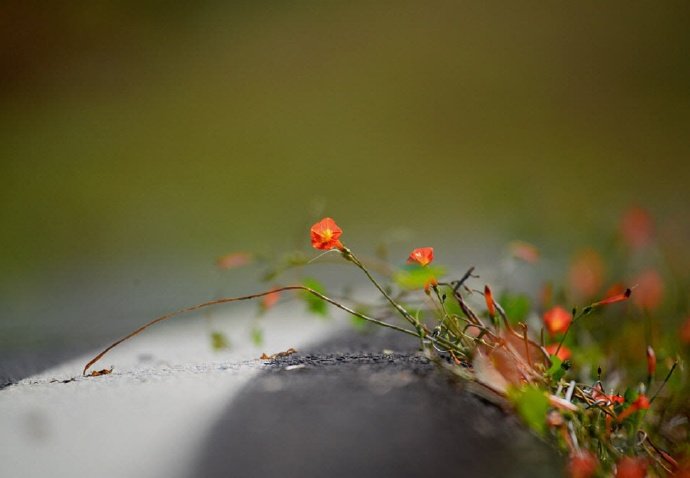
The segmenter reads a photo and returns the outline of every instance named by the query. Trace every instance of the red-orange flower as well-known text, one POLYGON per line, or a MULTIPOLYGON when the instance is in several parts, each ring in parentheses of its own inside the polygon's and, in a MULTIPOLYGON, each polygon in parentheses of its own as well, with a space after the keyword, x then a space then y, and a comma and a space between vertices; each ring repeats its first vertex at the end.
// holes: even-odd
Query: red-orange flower
POLYGON ((416 263, 422 266, 425 266, 429 264, 433 261, 433 257, 434 251, 432 247, 423 247, 414 249, 410 254, 408 258, 408 263, 416 263))
POLYGON ((436 278, 432 277, 425 283, 424 287, 424 291, 428 296, 431 292, 431 289, 438 286, 438 282, 436 278))
POLYGON ((654 235, 654 222, 652 217, 648 211, 639 207, 632 207, 627 211, 623 217, 620 225, 620 229, 623 239, 631 248, 636 249, 641 248, 651 243, 654 235))
POLYGON ((575 293, 576 297, 580 300, 586 300, 595 296, 602 287, 604 278, 606 272, 604 262, 600 254, 592 249, 586 249, 578 253, 571 264, 569 274, 570 290, 575 293))
POLYGON ((685 343, 686 344, 690 344, 690 317, 687 317, 683 323, 680 328, 679 334, 681 342, 685 343))
POLYGON ((234 253, 230 253, 218 258, 216 264, 221 269, 229 269, 241 267, 247 265, 251 263, 253 259, 252 253, 242 252, 236 252, 234 253))
POLYGON ((342 233, 342 229, 338 226, 332 218, 326 217, 311 227, 311 243, 314 248, 322 250, 329 250, 335 248, 342 249, 344 245, 338 240, 342 233))
POLYGON ((564 345, 561 346, 557 354, 556 351, 558 348, 558 344, 548 344, 545 348, 549 355, 556 355, 560 359, 564 361, 570 358, 572 353, 570 349, 564 345))
POLYGON ((643 272, 637 276, 633 281, 638 285, 632 300, 639 306, 644 309, 650 310, 654 309, 660 305, 662 301, 664 293, 664 284, 663 280, 657 271, 651 269, 643 272))
POLYGON ((588 478, 594 475, 598 467, 598 461, 595 455, 588 451, 577 451, 570 456, 570 460, 568 464, 568 471, 571 478, 588 478))
POLYGON ((572 320, 571 314, 562 307, 556 306, 544 313, 543 320, 547 331, 552 335, 565 332, 568 328, 572 320))
POLYGON ((619 460, 616 465, 616 478, 644 478, 647 474, 647 469, 648 465, 645 459, 638 457, 632 457, 626 456, 619 460))
POLYGON ((280 297, 280 291, 277 289, 275 289, 266 295, 264 295, 262 300, 261 305, 262 310, 266 311, 272 308, 278 301, 280 297))
POLYGON ((539 259, 540 253, 536 246, 526 242, 520 241, 514 241, 509 245, 509 249, 512 256, 528 263, 536 263, 539 259))

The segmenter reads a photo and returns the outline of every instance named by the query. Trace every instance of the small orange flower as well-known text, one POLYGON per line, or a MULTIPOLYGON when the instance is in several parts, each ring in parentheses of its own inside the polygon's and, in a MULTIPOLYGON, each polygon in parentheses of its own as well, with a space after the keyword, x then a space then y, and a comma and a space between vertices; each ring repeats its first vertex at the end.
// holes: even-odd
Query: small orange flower
POLYGON ((424 292, 428 295, 430 295, 431 291, 431 289, 438 286, 438 282, 437 279, 432 277, 432 278, 427 281, 424 286, 424 292))
POLYGON ((606 271, 604 262, 600 254, 596 251, 592 249, 586 249, 579 252, 572 261, 569 272, 569 279, 570 289, 575 295, 577 300, 588 300, 595 296, 601 289, 606 271))
POLYGON ((278 301, 280 297, 280 291, 277 289, 275 289, 266 295, 262 299, 261 306, 262 310, 267 311, 273 307, 278 301))
POLYGON ((598 461, 595 455, 588 451, 581 450, 573 453, 570 457, 568 465, 568 471, 571 478, 588 478, 594 475, 598 467, 598 461))
POLYGON ((616 465, 616 478, 644 478, 647 474, 647 469, 648 465, 646 460, 642 458, 626 456, 619 460, 616 465))
POLYGON ((221 269, 229 269, 238 268, 247 265, 251 263, 253 259, 252 253, 242 252, 235 252, 219 257, 216 262, 217 267, 221 269))
POLYGON ((329 250, 335 248, 341 249, 345 246, 338 240, 342 233, 342 229, 338 226, 332 218, 326 217, 311 227, 311 243, 314 248, 322 250, 329 250))
POLYGON ((434 251, 432 247, 423 247, 414 249, 410 254, 408 258, 408 263, 416 263, 422 266, 425 266, 429 264, 433 261, 433 257, 434 251))
POLYGON ((531 264, 536 263, 539 259, 540 253, 536 246, 526 242, 520 241, 514 241, 509 245, 509 249, 512 256, 523 261, 531 264))
POLYGON ((544 313, 543 320, 547 330, 552 335, 553 335, 565 332, 568 328, 572 320, 571 314, 562 307, 558 306, 557 305, 544 313))
POLYGON ((663 280, 657 271, 649 269, 638 275, 633 281, 638 285, 633 300, 640 308, 651 310, 655 309, 661 304, 664 294, 664 284, 663 280))
POLYGON ((624 215, 620 224, 620 228, 621 234, 625 242, 633 249, 638 249, 648 245, 652 242, 654 235, 654 222, 652 217, 648 211, 640 207, 631 207, 624 215))
POLYGON ((548 344, 545 348, 549 355, 556 355, 560 360, 564 361, 570 358, 572 354, 571 350, 567 346, 562 345, 556 354, 556 350, 558 349, 558 344, 548 344))
POLYGON ((686 344, 690 344, 690 317, 687 317, 683 323, 680 328, 679 334, 681 342, 685 343, 686 344))

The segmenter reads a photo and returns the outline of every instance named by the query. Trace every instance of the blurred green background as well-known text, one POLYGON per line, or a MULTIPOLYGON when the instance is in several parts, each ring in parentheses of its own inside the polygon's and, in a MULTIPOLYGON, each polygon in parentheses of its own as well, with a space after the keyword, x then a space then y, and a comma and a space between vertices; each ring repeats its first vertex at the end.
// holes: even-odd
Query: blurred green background
POLYGON ((443 245, 447 259, 461 257, 464 267, 514 238, 530 241, 558 256, 611 231, 622 210, 635 203, 650 209, 664 228, 680 238, 690 238, 687 206, 690 202, 690 8, 686 2, 651 3, 365 2, 57 2, 5 1, 0 8, 0 356, 50 349, 91 349, 162 312, 210 298, 221 288, 237 294, 254 289, 254 274, 221 277, 213 267, 215 257, 235 250, 280 250, 307 244, 307 228, 318 211, 334 217, 346 231, 347 244, 360 250, 370 249, 396 227, 412 228, 416 245, 443 245))

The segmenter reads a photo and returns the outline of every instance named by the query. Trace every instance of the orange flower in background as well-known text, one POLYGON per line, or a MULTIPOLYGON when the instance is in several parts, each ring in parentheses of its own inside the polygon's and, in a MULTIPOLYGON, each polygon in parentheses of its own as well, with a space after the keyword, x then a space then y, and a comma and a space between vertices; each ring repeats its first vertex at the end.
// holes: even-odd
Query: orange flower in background
POLYGON ((217 267, 221 269, 229 269, 238 268, 247 265, 251 263, 253 259, 253 254, 246 252, 235 252, 219 257, 216 262, 217 267))
POLYGON ((645 459, 638 457, 632 457, 626 456, 619 460, 616 465, 616 478, 644 478, 647 474, 647 469, 648 465, 645 459))
POLYGON ((649 212, 642 208, 638 207, 631 207, 624 215, 621 222, 620 227, 621 234, 627 245, 634 249, 641 248, 651 243, 654 235, 654 225, 653 220, 649 212))
POLYGON ((336 248, 341 249, 345 246, 338 240, 342 233, 342 229, 338 226, 332 218, 326 217, 312 226, 310 231, 311 233, 311 243, 314 248, 322 250, 328 250, 336 248))
POLYGON ((262 298, 261 306, 262 310, 266 311, 272 308, 278 301, 280 297, 280 292, 277 287, 270 293, 266 295, 262 298))
POLYGON ((690 317, 687 317, 683 323, 680 328, 680 341, 686 344, 690 344, 690 317))
POLYGON ((509 249, 510 253, 513 257, 532 264, 538 262, 540 255, 538 248, 532 244, 522 241, 514 241, 509 244, 509 249))
POLYGON ((605 273, 605 266, 603 260, 598 252, 592 249, 586 249, 579 252, 573 260, 570 266, 569 277, 570 290, 575 294, 578 300, 590 299, 599 293, 603 285, 605 273))
POLYGON ((593 476, 598 467, 598 460, 595 455, 588 451, 578 451, 571 454, 568 466, 568 470, 570 478, 589 478, 593 476))
POLYGON ((408 263, 416 263, 422 266, 425 266, 429 264, 433 261, 433 257, 434 251, 432 247, 415 248, 410 254, 408 258, 408 263))
POLYGON ((637 288, 633 297, 633 301, 640 307, 644 309, 651 310, 657 308, 661 303, 664 293, 664 286, 663 281, 659 273, 656 270, 650 269, 639 274, 633 281, 637 288))
POLYGON ((563 344, 557 354, 556 351, 558 348, 558 344, 548 344, 545 348, 549 355, 556 355, 560 360, 565 361, 571 357, 572 353, 570 349, 563 344))
POLYGON ((555 306, 544 313, 543 320, 547 331, 552 335, 563 333, 567 330, 572 320, 572 315, 562 307, 558 306, 555 306))

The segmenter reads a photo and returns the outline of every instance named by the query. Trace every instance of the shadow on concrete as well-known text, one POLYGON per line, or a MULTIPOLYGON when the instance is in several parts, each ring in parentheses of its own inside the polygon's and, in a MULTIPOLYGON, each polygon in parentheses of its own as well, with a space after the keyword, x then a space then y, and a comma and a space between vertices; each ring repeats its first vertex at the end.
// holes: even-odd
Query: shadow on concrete
POLYGON ((207 438, 194 475, 208 477, 356 477, 360 478, 449 476, 516 477, 560 477, 563 467, 561 460, 553 450, 522 427, 517 419, 482 401, 453 382, 434 365, 415 353, 416 341, 403 336, 378 333, 372 336, 354 336, 320 345, 277 362, 262 374, 230 404, 207 438), (382 353, 384 348, 394 348, 395 353, 382 353))

